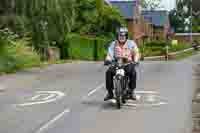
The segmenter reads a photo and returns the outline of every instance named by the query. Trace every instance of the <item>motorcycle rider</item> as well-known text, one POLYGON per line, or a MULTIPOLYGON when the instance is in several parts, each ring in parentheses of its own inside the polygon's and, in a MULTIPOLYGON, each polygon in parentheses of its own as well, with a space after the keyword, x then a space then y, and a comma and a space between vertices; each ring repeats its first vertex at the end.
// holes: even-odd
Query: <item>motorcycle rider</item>
MULTIPOLYGON (((128 62, 134 62, 138 63, 140 57, 139 50, 136 44, 133 40, 129 40, 128 37, 128 32, 127 28, 123 27, 122 27, 118 29, 117 34, 117 39, 110 44, 108 50, 106 58, 104 63, 106 65, 113 61, 117 58, 123 58, 127 59, 128 62)), ((128 99, 136 100, 136 95, 135 97, 134 91, 136 87, 136 73, 135 66, 134 64, 130 64, 125 67, 125 72, 127 76, 128 76, 130 80, 129 85, 128 95, 128 99)), ((112 99, 113 99, 113 88, 114 90, 113 83, 113 77, 115 74, 115 69, 112 67, 110 67, 106 72, 106 88, 108 92, 104 100, 105 101, 112 99)))

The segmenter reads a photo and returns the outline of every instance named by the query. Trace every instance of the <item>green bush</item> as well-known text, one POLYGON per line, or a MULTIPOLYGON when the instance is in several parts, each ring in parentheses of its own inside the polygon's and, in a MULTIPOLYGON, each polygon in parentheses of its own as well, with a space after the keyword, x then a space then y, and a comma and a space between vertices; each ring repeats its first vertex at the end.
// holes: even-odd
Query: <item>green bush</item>
POLYGON ((151 41, 153 42, 149 42, 145 44, 146 45, 140 47, 140 49, 144 56, 157 56, 164 55, 166 51, 166 47, 168 44, 169 48, 169 52, 173 52, 183 50, 191 47, 191 45, 187 44, 183 44, 173 45, 166 43, 168 42, 160 41, 151 41))
POLYGON ((105 39, 97 38, 96 37, 97 45, 97 49, 96 54, 97 52, 97 56, 96 60, 103 60, 105 57, 107 53, 107 48, 110 43, 108 42, 110 42, 108 38, 107 39, 103 38, 105 39))
POLYGON ((18 70, 26 68, 40 65, 40 57, 36 52, 31 49, 33 48, 28 47, 25 42, 21 40, 13 43, 12 44, 5 41, 3 42, 7 44, 5 45, 4 45, 3 49, 0 50, 2 51, 0 54, 0 73, 4 73, 14 72, 18 70))
POLYGON ((158 56, 163 55, 165 51, 164 50, 163 48, 159 47, 151 47, 153 48, 149 47, 145 47, 143 54, 145 57, 148 56, 158 56))
POLYGON ((146 47, 166 47, 164 46, 168 45, 168 43, 164 41, 157 41, 156 40, 146 43, 145 44, 146 47))
POLYGON ((187 44, 180 44, 176 45, 172 45, 169 49, 170 52, 173 52, 183 50, 189 48, 191 48, 191 45, 187 44))
POLYGON ((74 34, 67 37, 63 46, 61 49, 61 53, 63 58, 75 59, 82 60, 100 60, 104 59, 106 51, 105 46, 105 44, 109 44, 108 43, 107 39, 103 38, 91 37, 82 36, 74 34))

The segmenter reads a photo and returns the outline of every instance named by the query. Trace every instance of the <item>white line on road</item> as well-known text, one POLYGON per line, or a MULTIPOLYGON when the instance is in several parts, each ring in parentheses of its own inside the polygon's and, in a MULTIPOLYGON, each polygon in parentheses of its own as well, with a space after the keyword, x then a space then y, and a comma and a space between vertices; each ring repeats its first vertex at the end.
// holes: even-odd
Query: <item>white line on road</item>
POLYGON ((135 93, 139 93, 140 95, 140 93, 145 94, 158 94, 158 92, 154 91, 135 91, 135 93))
MULTIPOLYGON (((54 99, 46 100, 46 101, 30 102, 30 103, 17 104, 17 106, 25 107, 24 106, 31 106, 31 105, 44 104, 44 103, 50 103, 50 102, 54 102, 55 101, 58 100, 58 98, 54 98, 54 99)), ((61 99, 59 98, 59 99, 61 99)))
POLYGON ((32 101, 33 101, 44 95, 45 96, 47 95, 45 94, 39 94, 37 95, 32 97, 31 100, 32 101))
POLYGON ((56 94, 51 94, 47 97, 42 99, 44 100, 48 100, 54 98, 52 97, 56 97, 56 94))
POLYGON ((0 91, 4 91, 5 89, 5 87, 1 85, 0 86, 0 91))
POLYGON ((101 84, 94 89, 89 92, 87 96, 89 97, 90 96, 100 89, 104 87, 104 83, 101 84))
MULTIPOLYGON (((89 97, 99 90, 104 87, 104 83, 101 84, 94 89, 90 91, 87 95, 88 96, 84 96, 83 99, 87 99, 85 98, 89 97)), ((135 91, 135 93, 142 94, 158 94, 158 92, 154 91, 144 91, 140 90, 142 91, 135 91)))
POLYGON ((83 99, 86 99, 92 95, 99 90, 104 87, 104 83, 101 84, 94 89, 90 91, 87 95, 88 96, 84 96, 83 99))
POLYGON ((63 116, 67 113, 70 113, 70 109, 65 109, 64 111, 56 116, 51 120, 45 124, 40 128, 39 129, 36 133, 41 133, 45 130, 46 130, 54 123, 63 116))
POLYGON ((140 107, 144 106, 142 107, 148 107, 159 106, 169 104, 165 102, 157 102, 159 103, 154 103, 150 104, 146 103, 141 104, 139 103, 127 103, 124 105, 129 106, 136 106, 134 107, 142 106, 140 107))

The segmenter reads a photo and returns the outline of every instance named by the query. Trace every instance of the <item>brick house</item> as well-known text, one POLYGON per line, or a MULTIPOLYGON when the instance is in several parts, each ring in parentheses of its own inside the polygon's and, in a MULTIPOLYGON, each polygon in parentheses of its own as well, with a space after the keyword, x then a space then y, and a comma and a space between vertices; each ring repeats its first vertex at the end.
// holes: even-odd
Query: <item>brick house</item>
POLYGON ((168 35, 170 29, 170 25, 168 11, 162 10, 155 10, 151 11, 149 10, 146 10, 142 11, 142 16, 143 16, 145 21, 151 23, 153 27, 153 39, 159 40, 163 40, 167 39, 167 35, 168 35))
POLYGON ((145 28, 146 30, 149 26, 149 24, 144 22, 144 18, 143 20, 139 9, 139 4, 137 2, 140 0, 126 1, 120 1, 118 1, 114 0, 110 1, 111 5, 119 10, 121 14, 124 18, 126 20, 129 32, 131 35, 132 39, 133 39, 138 43, 136 44, 141 44, 141 42, 144 35, 145 37, 145 28))
POLYGON ((142 40, 147 37, 147 38, 152 39, 166 39, 167 37, 168 32, 170 28, 170 24, 169 19, 168 12, 164 10, 160 11, 159 10, 149 11, 144 11, 140 10, 138 2, 139 0, 128 1, 110 0, 111 5, 119 10, 121 14, 125 19, 127 22, 129 33, 131 33, 132 37, 138 44, 142 44, 142 40))

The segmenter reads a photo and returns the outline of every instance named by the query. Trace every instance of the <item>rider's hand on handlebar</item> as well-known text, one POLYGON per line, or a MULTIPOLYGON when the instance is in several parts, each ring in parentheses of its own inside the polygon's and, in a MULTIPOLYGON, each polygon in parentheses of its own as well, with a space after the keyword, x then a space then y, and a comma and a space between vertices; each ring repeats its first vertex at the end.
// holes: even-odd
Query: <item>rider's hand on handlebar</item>
POLYGON ((137 66, 139 66, 140 63, 139 62, 135 62, 133 63, 137 66))
POLYGON ((113 62, 109 60, 105 60, 104 63, 105 66, 107 66, 111 64, 113 62))

